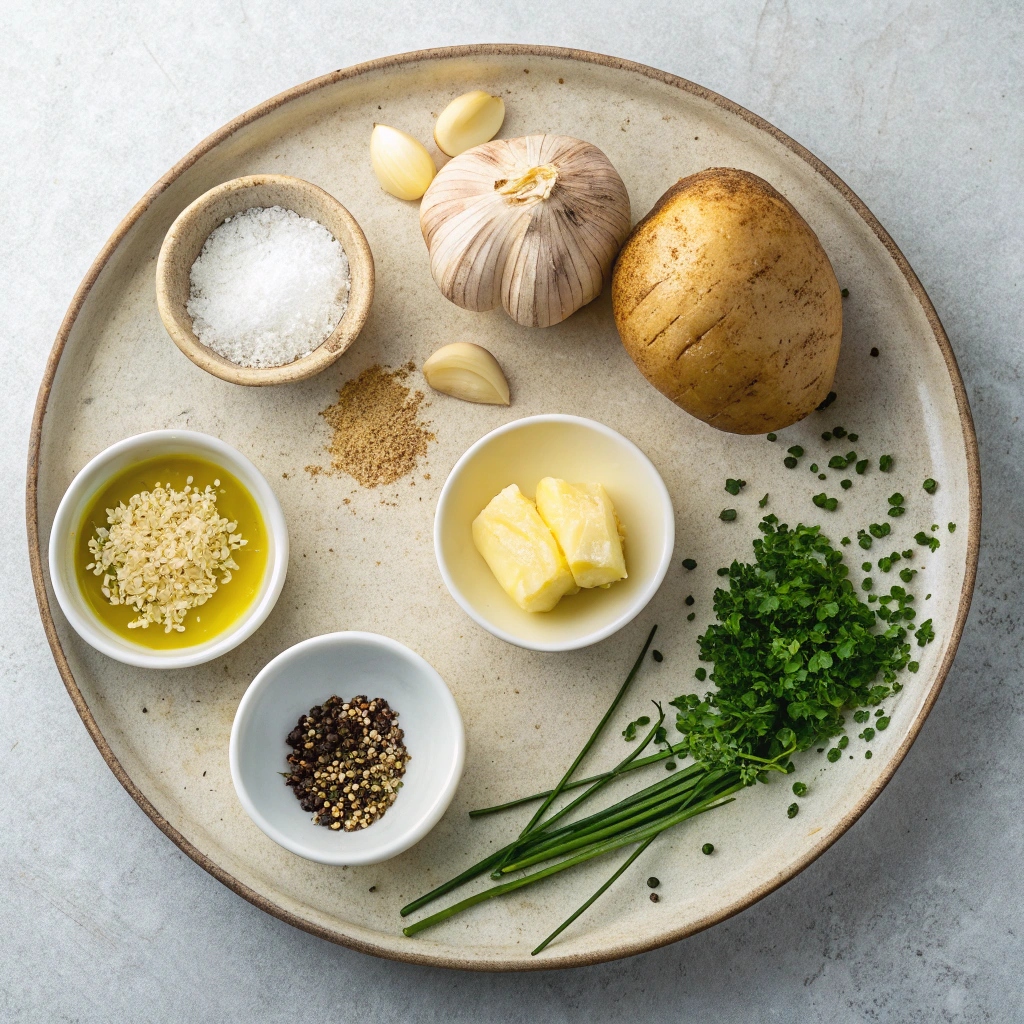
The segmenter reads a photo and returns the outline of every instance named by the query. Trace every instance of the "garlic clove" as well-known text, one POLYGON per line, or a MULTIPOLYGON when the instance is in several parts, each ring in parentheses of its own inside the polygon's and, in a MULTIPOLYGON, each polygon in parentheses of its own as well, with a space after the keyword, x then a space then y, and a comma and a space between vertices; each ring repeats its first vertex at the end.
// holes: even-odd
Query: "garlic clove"
POLYGON ((493 96, 481 90, 477 90, 462 95, 453 100, 440 115, 435 126, 434 137, 439 148, 451 158, 471 148, 490 141, 500 129, 504 118, 504 103, 500 96, 493 96))
POLYGON ((464 342, 455 342, 439 348, 424 364, 422 372, 429 386, 436 390, 462 400, 482 404, 510 405, 510 394, 508 384, 500 365, 492 354, 481 346, 464 342))
POLYGON ((433 159, 425 147, 414 137, 397 129, 381 124, 375 124, 370 138, 370 153, 371 165, 378 180, 384 190, 399 199, 408 200, 420 199, 434 178, 436 169, 433 159))

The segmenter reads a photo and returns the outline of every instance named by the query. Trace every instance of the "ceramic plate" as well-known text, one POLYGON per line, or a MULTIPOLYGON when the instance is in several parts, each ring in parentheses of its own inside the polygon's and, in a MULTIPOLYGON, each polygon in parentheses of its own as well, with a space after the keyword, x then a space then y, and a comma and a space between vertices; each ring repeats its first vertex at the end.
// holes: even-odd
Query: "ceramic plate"
POLYGON ((127 216, 88 272, 62 325, 41 387, 31 444, 28 495, 30 553, 42 618, 61 674, 88 729, 119 780, 168 837, 223 883, 268 912, 325 938, 377 955, 462 968, 523 969, 587 964, 636 953, 689 935, 749 906, 807 866, 855 822, 895 772, 938 694, 963 628, 974 581, 981 513, 977 452, 967 401, 952 351, 926 295, 899 250, 863 204, 820 161, 764 121, 711 92, 663 72, 591 53, 531 47, 481 46, 413 53, 338 71, 282 94, 223 127, 167 173, 127 216), (479 87, 502 93, 507 109, 503 137, 547 131, 581 137, 605 150, 628 186, 635 221, 677 178, 715 164, 744 168, 766 177, 800 210, 820 238, 848 295, 834 406, 781 433, 780 442, 723 434, 692 418, 656 393, 637 372, 616 338, 607 294, 560 325, 542 332, 517 328, 501 311, 474 315, 444 301, 431 279, 415 206, 382 194, 368 166, 367 143, 373 121, 382 121, 430 140, 435 116, 455 94, 479 87), (735 803, 663 836, 588 913, 536 959, 528 952, 611 872, 607 860, 477 908, 411 940, 402 936, 398 908, 517 831, 522 814, 471 821, 465 812, 554 783, 608 703, 655 622, 663 663, 649 662, 589 768, 623 757, 622 726, 657 700, 695 688, 696 635, 709 620, 717 567, 750 554, 763 493, 783 521, 821 521, 835 540, 885 516, 885 497, 897 488, 907 495, 908 515, 895 522, 894 548, 907 548, 915 531, 939 523, 941 544, 914 585, 937 633, 898 699, 887 703, 893 724, 873 742, 874 755, 829 765, 811 750, 799 768, 814 790, 795 819, 787 819, 788 785, 745 791, 735 803), (243 646, 214 663, 172 673, 134 669, 103 658, 75 636, 55 605, 43 556, 57 503, 77 471, 97 452, 130 433, 184 427, 217 435, 253 460, 278 492, 292 535, 291 567, 283 594, 265 626, 243 646), (676 557, 660 592, 634 623, 596 646, 564 654, 539 654, 507 645, 469 620, 444 588, 430 542, 435 501, 448 472, 472 441, 512 418, 551 411, 595 418, 639 444, 670 488, 676 511, 676 557), (247 683, 279 652, 305 638, 343 628, 383 633, 415 649, 440 672, 460 705, 469 741, 464 779, 447 814, 426 839, 396 859, 373 867, 337 868, 304 861, 274 844, 246 817, 229 780, 227 735, 247 683), (301 383, 262 389, 233 386, 204 373, 178 351, 160 324, 154 293, 154 268, 162 236, 183 207, 220 181, 263 171, 311 180, 339 199, 360 222, 375 256, 378 286, 369 319, 356 344, 329 371, 301 383), (311 474, 306 466, 328 466, 326 408, 342 383, 372 365, 421 364, 439 345, 462 338, 490 347, 509 373, 512 407, 471 406, 431 393, 422 411, 436 437, 415 475, 369 491, 345 475, 311 474), (807 469, 783 470, 784 449, 797 442, 827 463, 819 434, 837 423, 859 434, 858 452, 897 455, 893 473, 871 472, 841 493, 836 472, 825 486, 843 497, 837 513, 821 513, 809 501, 820 485, 807 469), (663 880, 659 905, 649 902, 643 880, 653 873, 663 880), (722 490, 727 475, 748 481, 738 500, 722 490), (941 482, 934 498, 920 488, 928 475, 941 482), (716 515, 726 505, 740 510, 731 524, 716 515), (686 623, 688 594, 695 595, 696 622, 686 623), (705 840, 716 844, 714 858, 700 855, 705 840))

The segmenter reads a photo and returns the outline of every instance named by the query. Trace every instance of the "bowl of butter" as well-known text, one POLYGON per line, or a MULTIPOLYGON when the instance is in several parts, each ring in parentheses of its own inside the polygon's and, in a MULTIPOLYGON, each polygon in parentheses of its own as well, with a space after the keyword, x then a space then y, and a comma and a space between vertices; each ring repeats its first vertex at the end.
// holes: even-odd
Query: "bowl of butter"
POLYGON ((605 639, 627 624, 647 605, 664 580, 674 549, 674 513, 668 490, 654 465, 634 443, 602 423, 574 416, 553 414, 522 418, 496 429, 472 445, 454 466, 439 496, 434 525, 434 547, 441 575, 452 597, 474 621, 500 639, 524 648, 541 651, 564 651, 584 647, 605 639))

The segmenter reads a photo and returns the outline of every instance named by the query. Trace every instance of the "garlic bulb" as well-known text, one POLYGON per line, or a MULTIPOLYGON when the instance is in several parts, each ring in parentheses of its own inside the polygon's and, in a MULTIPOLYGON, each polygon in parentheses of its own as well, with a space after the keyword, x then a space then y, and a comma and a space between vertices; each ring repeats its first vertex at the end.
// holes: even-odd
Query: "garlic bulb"
POLYGON ((434 389, 465 401, 483 404, 510 405, 510 396, 508 384, 500 365, 492 354, 481 346, 464 342, 456 342, 447 345, 436 351, 425 363, 422 372, 429 386, 434 389))
POLYGON ((504 103, 500 96, 493 96, 481 90, 477 90, 459 96, 448 105, 437 120, 434 132, 435 143, 446 155, 453 157, 473 147, 490 141, 500 129, 504 118, 504 103))
POLYGON ((436 167, 430 154, 418 140, 404 132, 382 124, 375 124, 370 138, 370 157, 373 170, 384 190, 399 199, 408 200, 420 199, 436 174, 436 167))
POLYGON ((431 275, 446 298, 466 309, 485 312, 501 304, 512 319, 525 326, 549 326, 560 322, 596 297, 609 277, 614 258, 630 230, 630 205, 624 184, 607 157, 592 144, 564 136, 536 135, 510 140, 497 140, 475 147, 452 159, 434 178, 421 203, 420 224, 430 257, 431 275))

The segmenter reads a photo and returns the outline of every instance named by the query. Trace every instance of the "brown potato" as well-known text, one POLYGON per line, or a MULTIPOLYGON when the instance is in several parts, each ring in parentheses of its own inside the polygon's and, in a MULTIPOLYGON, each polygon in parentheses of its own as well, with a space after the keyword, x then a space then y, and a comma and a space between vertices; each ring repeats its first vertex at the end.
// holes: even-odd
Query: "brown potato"
POLYGON ((656 388, 689 413, 724 431, 746 434, 778 430, 803 418, 827 397, 835 373, 842 336, 842 299, 835 275, 818 238, 792 205, 763 179, 749 172, 715 167, 684 178, 666 192, 633 231, 620 252, 613 276, 612 299, 615 321, 624 346, 642 373, 656 388))

